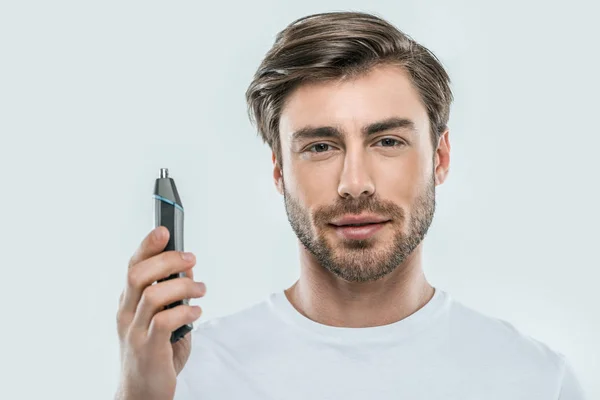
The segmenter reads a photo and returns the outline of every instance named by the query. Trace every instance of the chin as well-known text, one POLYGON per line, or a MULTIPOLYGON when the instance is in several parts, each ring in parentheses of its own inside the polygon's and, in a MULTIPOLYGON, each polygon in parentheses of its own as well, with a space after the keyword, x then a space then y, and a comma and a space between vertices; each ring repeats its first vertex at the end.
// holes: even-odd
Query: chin
POLYGON ((354 250, 368 250, 371 252, 383 252, 392 246, 392 241, 383 235, 378 235, 365 239, 347 239, 339 237, 334 231, 331 240, 327 241, 329 246, 336 251, 339 249, 343 251, 354 250))

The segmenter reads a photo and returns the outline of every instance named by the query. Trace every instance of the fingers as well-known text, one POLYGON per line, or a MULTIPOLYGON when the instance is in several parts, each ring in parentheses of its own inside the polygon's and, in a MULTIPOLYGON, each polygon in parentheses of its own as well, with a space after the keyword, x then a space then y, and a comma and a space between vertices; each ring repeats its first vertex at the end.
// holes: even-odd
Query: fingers
MULTIPOLYGON (((128 266, 128 269, 130 269, 139 262, 161 252, 167 244, 170 233, 165 227, 159 226, 148 233, 130 259, 128 266)), ((127 288, 124 288, 119 297, 119 311, 121 314, 121 306, 123 302, 127 288)))
POLYGON ((180 305, 161 312, 155 315, 149 327, 148 334, 150 342, 163 343, 168 340, 169 340, 172 332, 183 325, 192 323, 198 319, 201 316, 202 310, 200 306, 192 306, 180 305))
POLYGON ((193 280, 192 268, 195 264, 195 258, 192 253, 190 259, 182 259, 183 252, 173 251, 163 251, 169 239, 169 232, 167 228, 160 226, 151 231, 143 240, 129 261, 126 286, 120 296, 117 317, 118 332, 121 337, 125 334, 133 320, 144 290, 160 279, 164 278, 175 273, 184 272, 186 279, 193 280))
POLYGON ((190 259, 183 259, 183 253, 176 251, 167 251, 151 257, 140 262, 131 267, 128 272, 128 278, 123 300, 121 307, 124 312, 134 314, 142 295, 143 291, 157 281, 173 274, 185 271, 193 267, 195 263, 195 258, 192 254, 190 259))
MULTIPOLYGON (((186 275, 185 276, 193 280, 194 278, 194 269, 193 267, 184 271, 182 272, 186 275)), ((125 296, 125 290, 124 288, 121 292, 121 293, 119 296, 119 307, 121 307, 121 305, 125 296)))
MULTIPOLYGON (((204 296, 206 292, 206 287, 204 283, 196 282, 186 277, 164 281, 148 287, 144 290, 133 320, 130 329, 134 330, 139 333, 149 331, 152 319, 160 314, 164 307, 176 301, 184 299, 199 298, 204 296)), ((161 318, 171 318, 169 317, 158 317, 161 318)), ((177 325, 173 330, 179 327, 177 325)), ((180 308, 178 306, 173 308, 180 308)), ((160 326, 162 327, 162 321, 160 326)))
POLYGON ((151 231, 144 239, 131 258, 129 262, 129 268, 130 268, 142 261, 155 255, 163 251, 168 241, 170 233, 166 227, 160 226, 151 231))

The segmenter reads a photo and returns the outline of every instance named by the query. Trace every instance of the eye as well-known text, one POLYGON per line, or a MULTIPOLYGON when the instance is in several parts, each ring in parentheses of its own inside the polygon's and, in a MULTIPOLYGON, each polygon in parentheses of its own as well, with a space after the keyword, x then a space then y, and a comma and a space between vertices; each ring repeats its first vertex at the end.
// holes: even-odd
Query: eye
POLYGON ((331 146, 325 143, 318 143, 308 148, 310 151, 316 153, 324 152, 328 150, 329 150, 330 147, 331 146), (314 151, 312 150, 315 149, 314 151))
POLYGON ((391 138, 384 138, 377 142, 382 144, 382 147, 398 147, 404 144, 399 140, 391 138))

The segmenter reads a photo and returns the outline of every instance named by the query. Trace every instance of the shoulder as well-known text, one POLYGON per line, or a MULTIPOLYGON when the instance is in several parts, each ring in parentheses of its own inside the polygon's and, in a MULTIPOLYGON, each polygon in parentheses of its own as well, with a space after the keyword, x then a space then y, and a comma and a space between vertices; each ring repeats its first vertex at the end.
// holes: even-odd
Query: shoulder
POLYGON ((193 380, 208 385, 212 379, 217 379, 222 373, 226 375, 228 368, 239 363, 243 359, 251 358, 264 351, 272 331, 278 329, 276 325, 276 319, 271 315, 269 298, 268 298, 235 312, 200 322, 191 333, 191 352, 185 367, 179 377, 180 382, 193 375, 193 380))
POLYGON ((482 359, 487 359, 491 366, 502 368, 509 368, 521 373, 530 374, 532 379, 538 376, 542 379, 560 382, 565 372, 566 364, 566 359, 565 355, 541 340, 533 337, 506 320, 488 315, 453 299, 449 308, 448 332, 453 344, 463 351, 464 357, 473 357, 481 365, 482 359))
POLYGON ((264 332, 273 328, 277 321, 273 316, 272 308, 270 300, 272 295, 266 298, 232 313, 210 319, 199 323, 192 333, 193 337, 193 343, 199 344, 202 343, 227 345, 228 346, 240 346, 247 342, 264 337, 264 332))

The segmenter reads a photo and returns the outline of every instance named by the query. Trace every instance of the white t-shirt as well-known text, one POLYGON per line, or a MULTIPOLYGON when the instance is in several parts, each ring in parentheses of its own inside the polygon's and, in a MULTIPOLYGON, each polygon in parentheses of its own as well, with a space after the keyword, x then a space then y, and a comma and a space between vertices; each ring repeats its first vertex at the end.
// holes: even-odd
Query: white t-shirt
POLYGON ((565 356, 542 343, 517 331, 511 324, 482 314, 459 303, 443 290, 436 288, 433 298, 421 309, 400 321, 383 326, 364 328, 341 328, 320 324, 305 317, 294 308, 282 291, 274 293, 263 301, 230 315, 203 322, 192 333, 192 350, 188 362, 178 377, 175 400, 389 400, 393 399, 420 400, 582 400, 584 394, 565 356))

